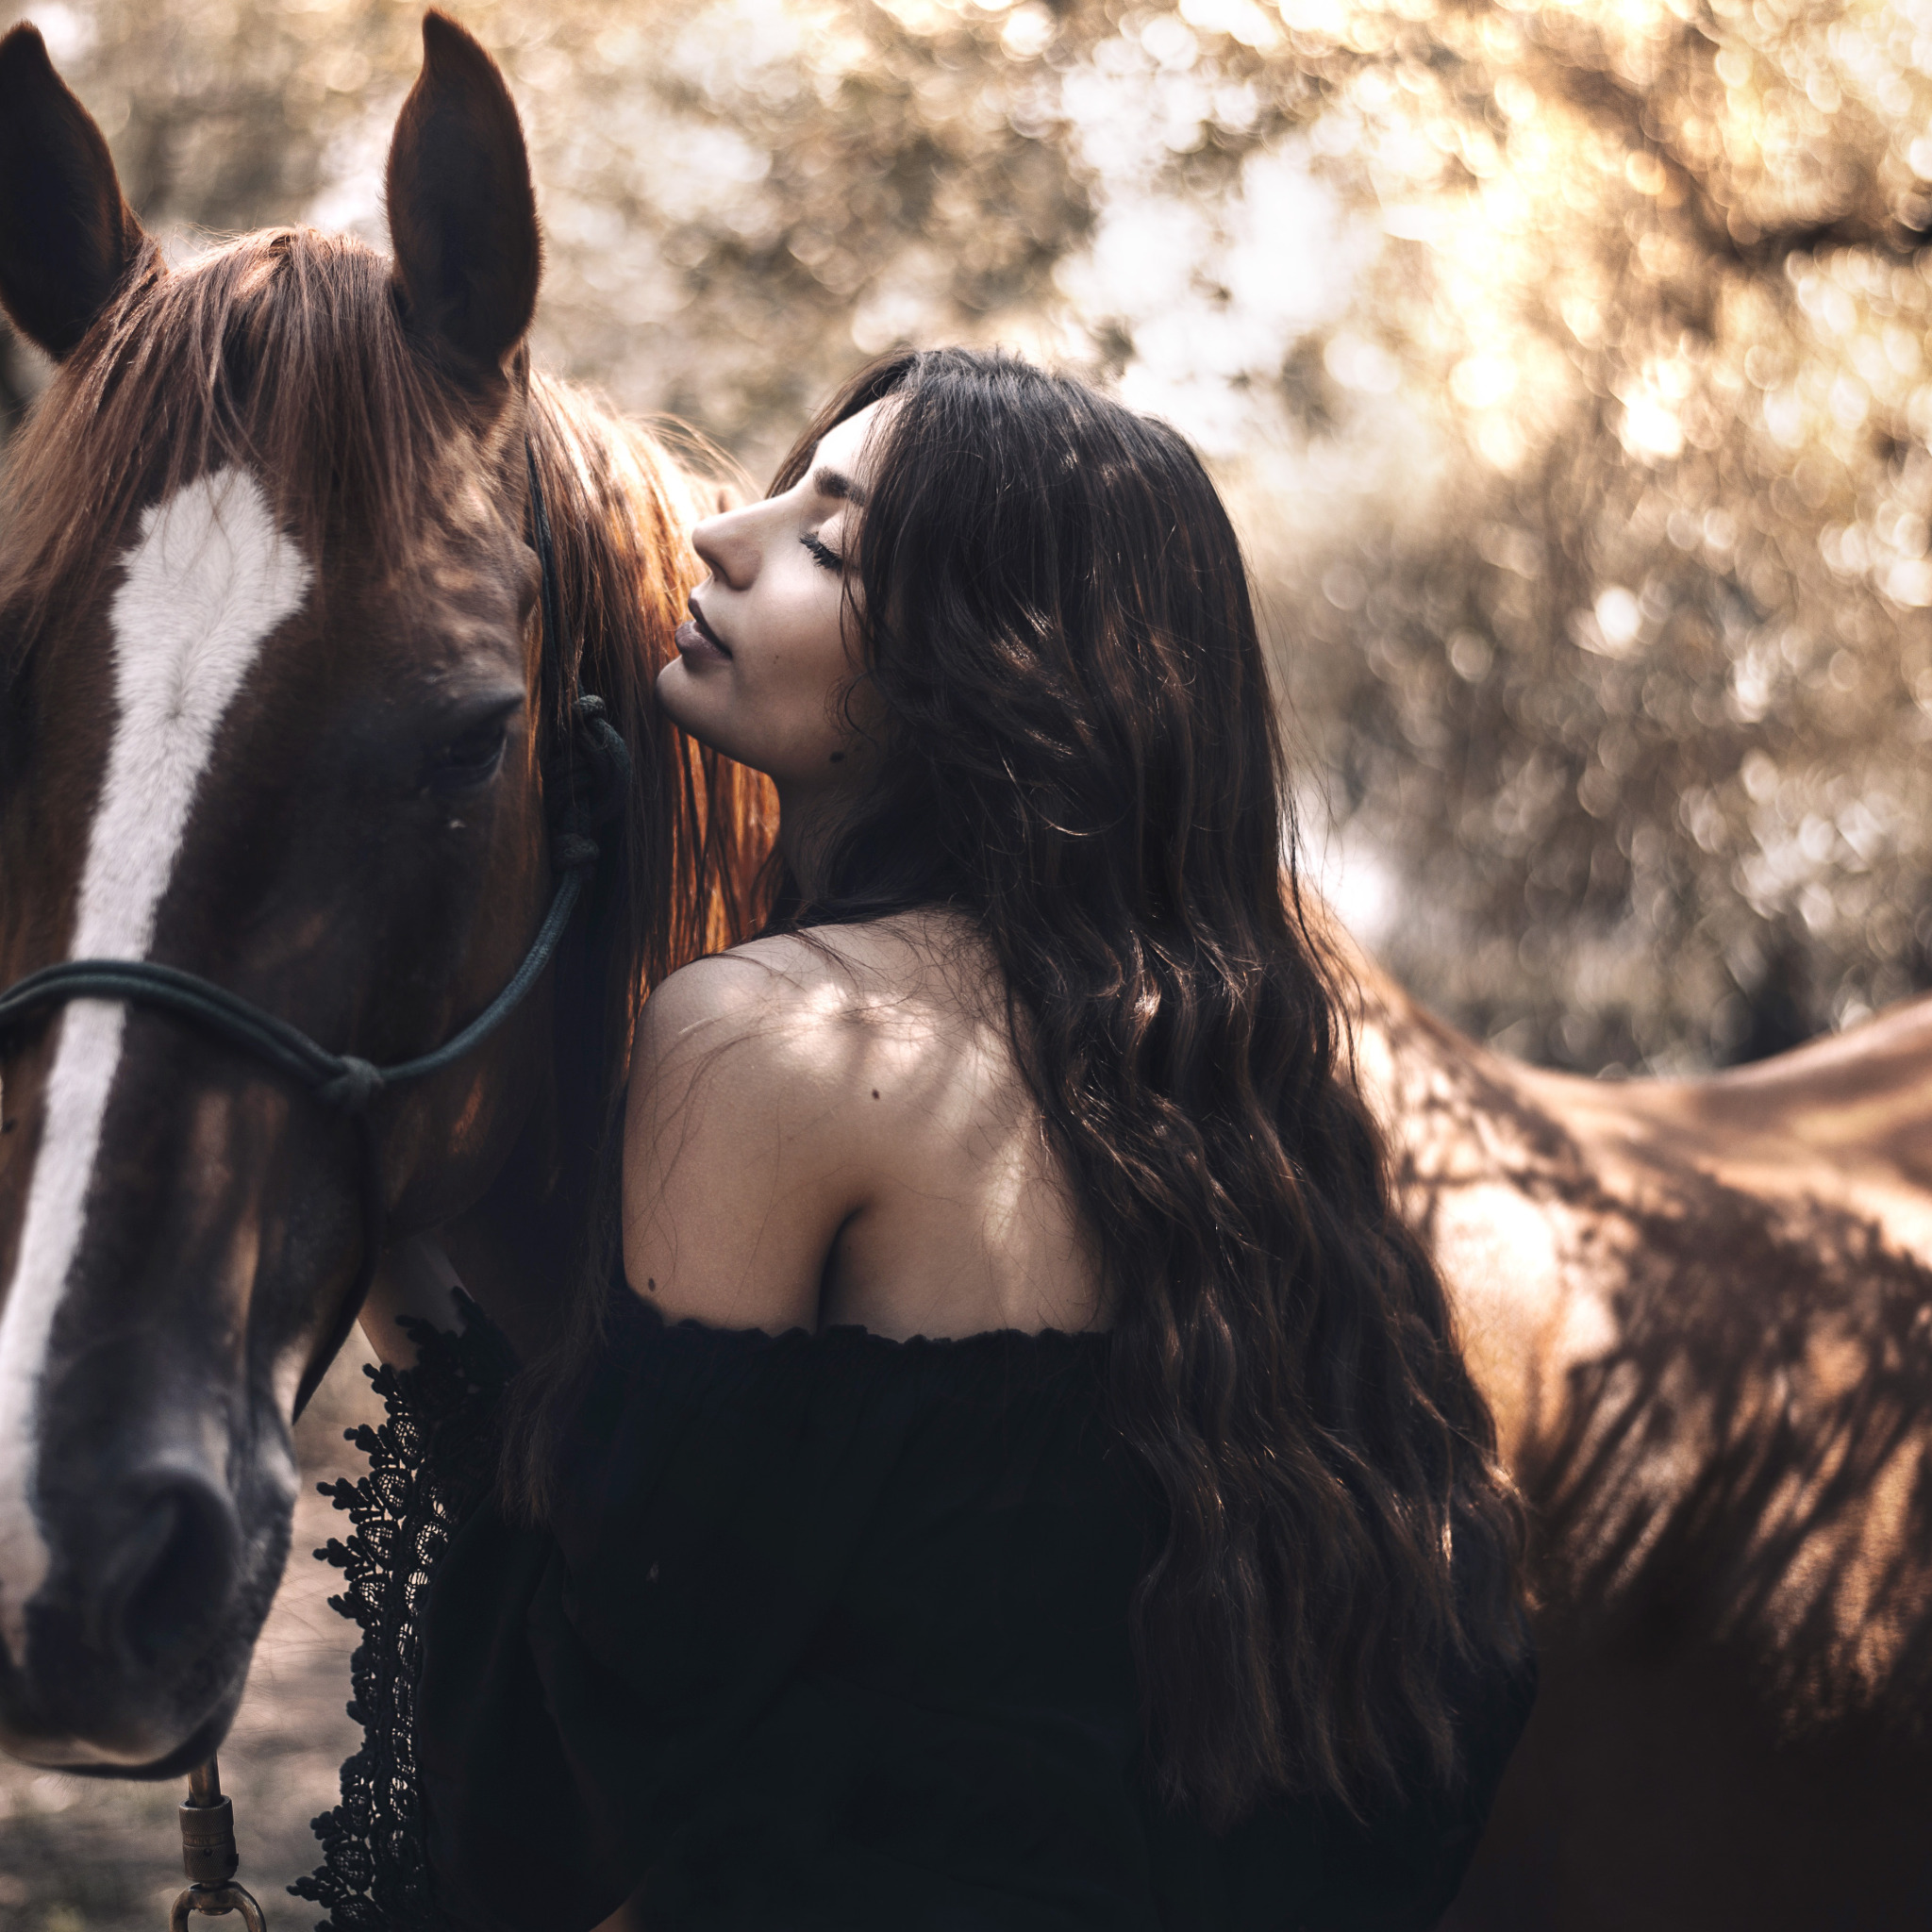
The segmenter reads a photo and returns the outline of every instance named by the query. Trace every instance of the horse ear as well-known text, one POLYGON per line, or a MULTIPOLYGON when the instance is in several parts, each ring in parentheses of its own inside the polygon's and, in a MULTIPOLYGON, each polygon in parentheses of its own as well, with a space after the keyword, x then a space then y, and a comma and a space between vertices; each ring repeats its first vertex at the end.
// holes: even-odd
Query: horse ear
POLYGON ((108 146, 95 122, 56 73, 39 30, 23 23, 0 38, 0 304, 25 336, 58 359, 75 347, 143 253, 147 239, 123 194, 108 146))
POLYGON ((432 10, 424 17, 424 66, 398 119, 388 161, 387 200, 397 282, 412 335, 449 373, 470 387, 486 390, 503 381, 505 359, 522 340, 533 318, 541 269, 541 245, 526 148, 515 108, 499 70, 475 39, 442 13, 432 10))

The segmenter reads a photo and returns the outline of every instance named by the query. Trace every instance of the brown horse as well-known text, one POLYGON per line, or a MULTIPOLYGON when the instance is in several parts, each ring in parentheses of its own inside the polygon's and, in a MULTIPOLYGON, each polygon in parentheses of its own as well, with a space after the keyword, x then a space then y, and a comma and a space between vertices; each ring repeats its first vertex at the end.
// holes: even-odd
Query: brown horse
MULTIPOLYGON (((299 229, 255 234, 172 274, 123 199, 104 140, 25 25, 0 39, 0 301, 58 369, 9 458, 0 507, 0 988, 68 958, 152 961, 208 979, 341 1052, 389 1063, 438 1047, 489 1004, 522 960, 553 891, 546 805, 571 788, 573 695, 598 693, 632 749, 637 775, 543 986, 505 1026, 455 1067, 373 1103, 382 1222, 394 1236, 439 1223, 491 1309, 527 1345, 583 1244, 638 1004, 654 977, 737 930, 759 816, 746 777, 683 750, 650 703, 692 569, 685 533, 706 492, 654 441, 528 373, 523 341, 538 294, 540 244, 524 138, 499 74, 467 35, 430 15, 424 70, 398 121, 387 181, 395 258, 299 229), (563 623, 543 636, 531 511, 533 467, 555 525, 563 623)), ((370 1236, 354 1132, 311 1093, 167 1010, 78 997, 0 1041, 0 1746, 65 1768, 158 1775, 203 1758, 226 1727, 287 1550, 293 1484, 291 1411, 345 1330, 370 1236)))
POLYGON ((1360 1072, 1392 1142, 1415 1217, 1429 1232, 1536 1527, 1543 1688, 1477 1861, 1450 1922, 1460 1932, 1807 1932, 1932 1926, 1932 1001, 1774 1060, 1701 1081, 1604 1083, 1532 1070, 1492 1056, 1424 1014, 1358 957, 1360 1072))

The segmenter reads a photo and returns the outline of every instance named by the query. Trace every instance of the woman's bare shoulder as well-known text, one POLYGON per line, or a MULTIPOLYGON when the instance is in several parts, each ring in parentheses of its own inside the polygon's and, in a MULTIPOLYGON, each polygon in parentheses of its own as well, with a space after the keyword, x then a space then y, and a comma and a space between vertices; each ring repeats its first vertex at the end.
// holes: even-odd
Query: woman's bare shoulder
POLYGON ((988 948, 969 922, 945 914, 920 914, 768 938, 702 960, 668 979, 647 1004, 634 1067, 626 1135, 626 1259, 631 1280, 671 1313, 736 1327, 853 1322, 893 1335, 1066 1324, 1069 1300, 1093 1274, 1081 1226, 1011 1046, 1003 990, 988 948))
POLYGON ((878 1028, 864 1022, 901 1007, 907 973, 894 971, 876 937, 859 929, 842 929, 827 939, 815 933, 765 937, 693 962, 666 978, 644 1004, 632 1062, 632 1087, 656 1088, 652 1110, 677 1107, 701 1093, 740 1095, 785 1116, 802 1108, 818 1121, 820 1108, 865 1074, 878 1028))
POLYGON ((710 1042, 738 1038, 793 1041, 849 1006, 857 991, 853 972, 836 953, 799 936, 780 935, 757 940, 691 962, 667 977, 652 992, 643 1008, 641 1041, 663 1051, 697 1036, 710 1042))
POLYGON ((936 912, 895 915, 887 919, 760 938, 691 963, 663 981, 645 1005, 645 1022, 655 1041, 664 1047, 696 1031, 714 1041, 753 1035, 791 1047, 826 1028, 889 1022, 896 1015, 926 1024, 948 1011, 977 1011, 984 1006, 991 974, 976 933, 958 916, 936 912))
POLYGON ((625 1250, 627 1277, 673 1320, 687 1317, 726 1327, 814 1326, 824 1257, 864 1188, 863 1163, 855 1158, 857 1110, 851 1103, 862 1076, 854 1032, 836 1022, 849 992, 835 964, 791 940, 766 940, 695 962, 665 979, 646 1002, 632 1059, 625 1135, 625 1250))

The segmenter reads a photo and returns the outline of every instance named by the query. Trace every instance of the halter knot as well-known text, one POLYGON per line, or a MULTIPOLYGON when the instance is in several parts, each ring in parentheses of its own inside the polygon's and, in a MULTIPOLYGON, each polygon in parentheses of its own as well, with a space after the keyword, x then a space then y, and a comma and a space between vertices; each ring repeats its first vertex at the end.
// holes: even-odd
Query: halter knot
POLYGON ((587 692, 578 696, 575 708, 579 741, 587 755, 591 768, 591 791, 584 805, 590 825, 600 826, 610 823, 623 814, 631 784, 632 765, 628 745, 609 719, 604 699, 587 692))
POLYGON ((553 838, 551 852, 553 869, 558 873, 573 872, 594 865, 601 851, 597 841, 578 832, 566 830, 558 833, 553 838))
POLYGON ((385 1082, 382 1071, 367 1060, 354 1056, 341 1056, 340 1073, 318 1088, 318 1098, 352 1116, 363 1113, 383 1089, 385 1082))

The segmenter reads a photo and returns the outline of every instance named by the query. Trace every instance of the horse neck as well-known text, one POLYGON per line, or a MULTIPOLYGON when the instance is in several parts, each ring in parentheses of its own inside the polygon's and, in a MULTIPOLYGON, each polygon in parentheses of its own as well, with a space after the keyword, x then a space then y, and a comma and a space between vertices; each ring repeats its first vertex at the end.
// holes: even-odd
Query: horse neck
POLYGON ((568 1109, 548 1093, 532 1113, 501 1169, 476 1204, 442 1228, 441 1240, 462 1283, 525 1359, 534 1358, 558 1339, 561 1313, 573 1304, 595 1257, 602 1207, 597 1184, 605 1153, 587 1109, 568 1109))

